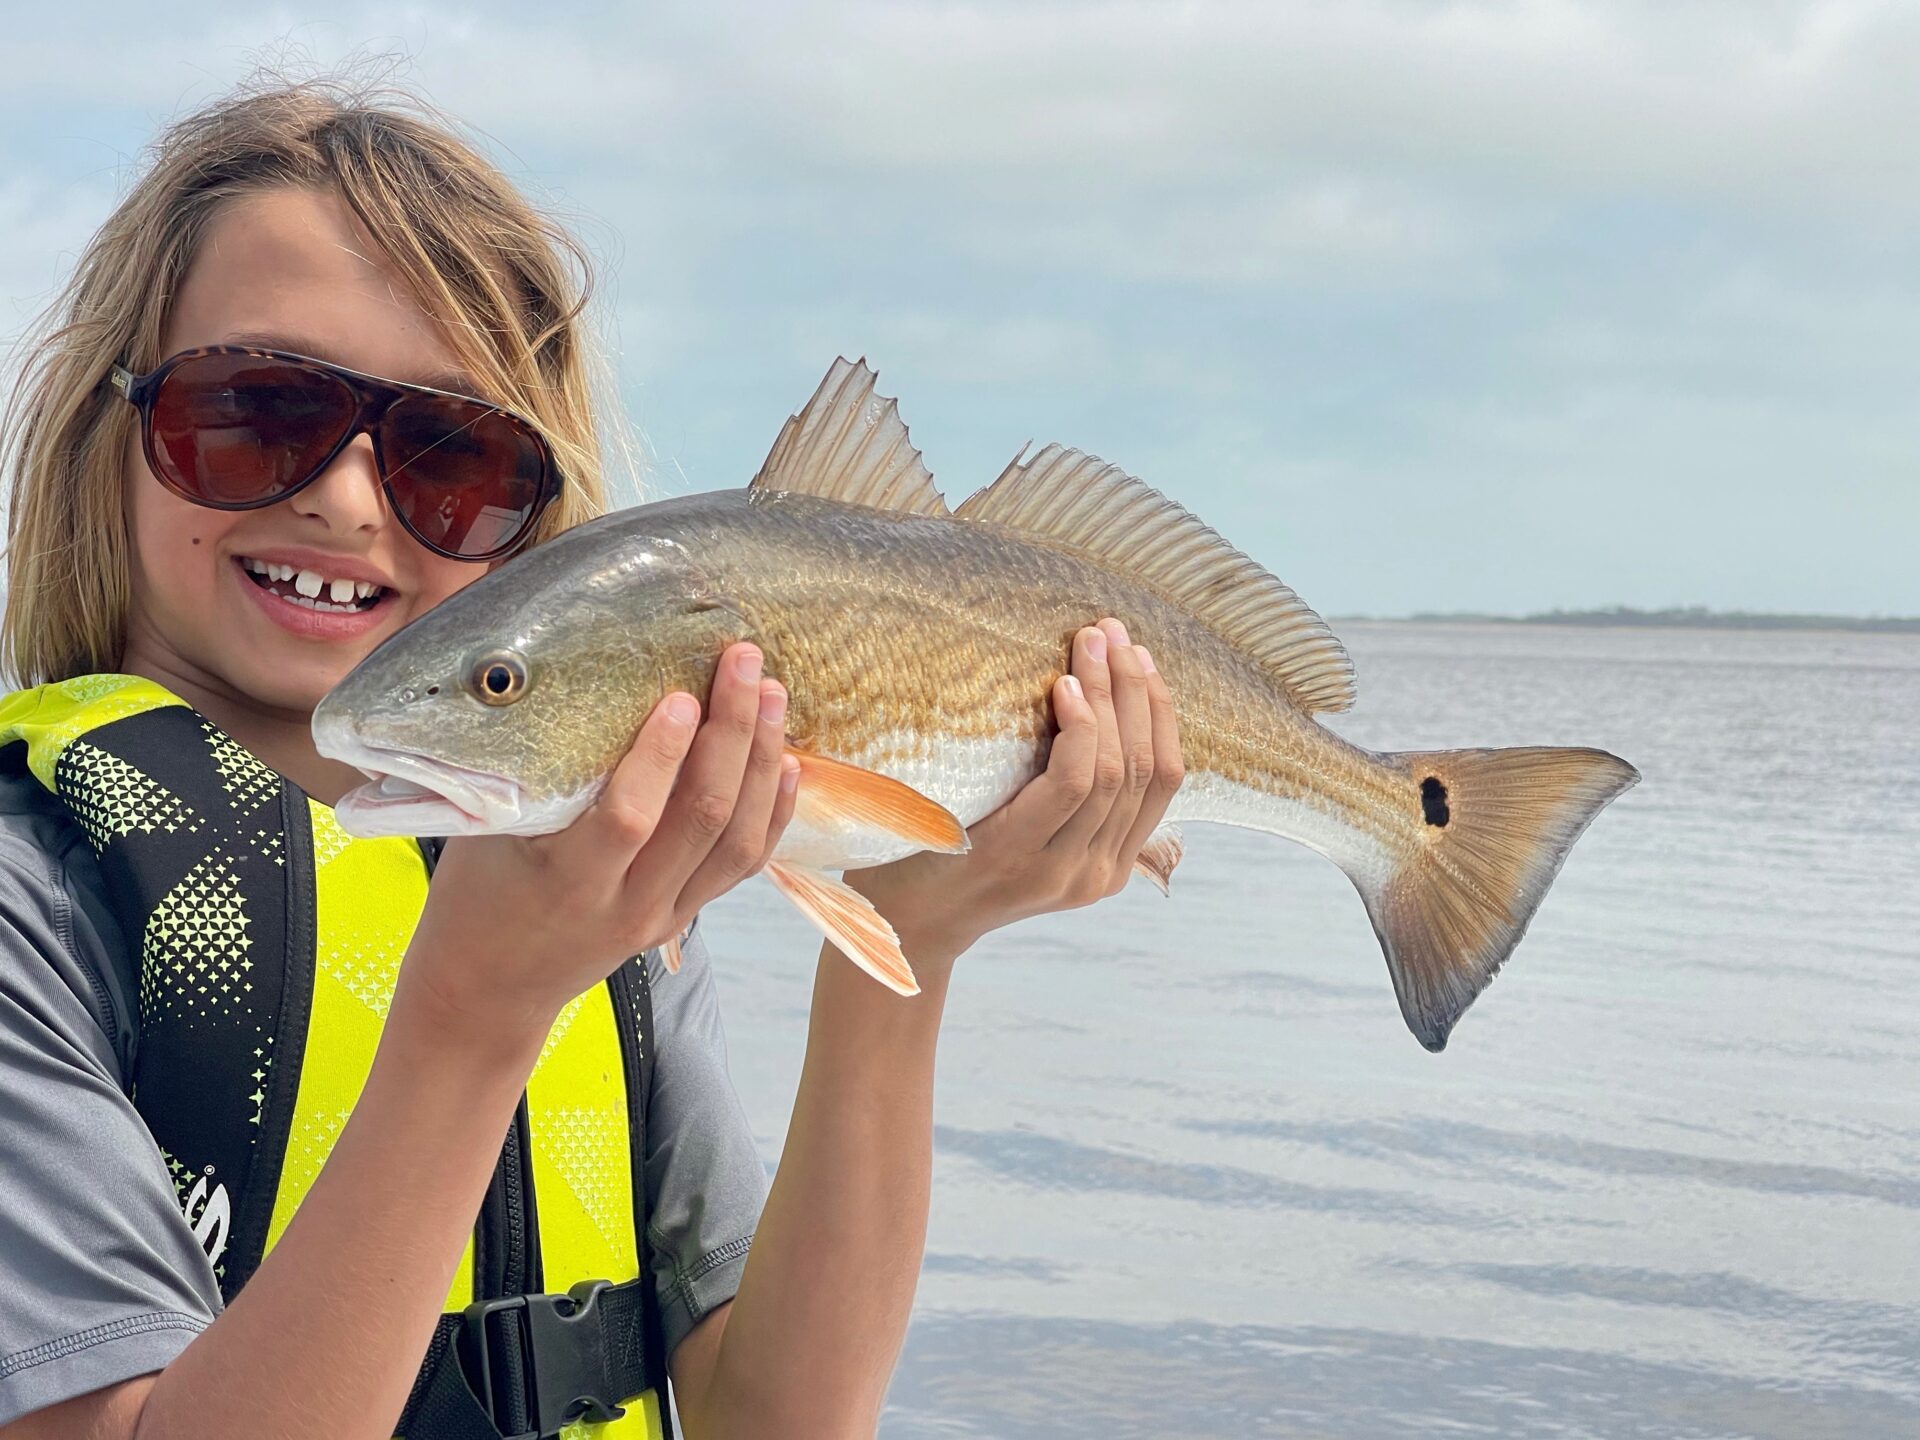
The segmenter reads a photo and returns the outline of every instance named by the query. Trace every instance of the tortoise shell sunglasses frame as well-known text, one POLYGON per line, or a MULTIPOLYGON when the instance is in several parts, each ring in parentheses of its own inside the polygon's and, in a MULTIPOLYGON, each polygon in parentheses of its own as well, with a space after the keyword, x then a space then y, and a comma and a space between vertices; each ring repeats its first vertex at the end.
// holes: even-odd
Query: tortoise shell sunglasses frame
POLYGON ((479 562, 503 559, 527 540, 544 509, 560 494, 561 478, 550 448, 531 421, 477 397, 384 379, 293 352, 219 344, 180 351, 141 376, 116 362, 108 381, 139 413, 143 453, 156 478, 180 498, 208 508, 237 511, 264 507, 289 498, 313 482, 359 434, 369 435, 384 494, 398 522, 425 548, 448 559, 479 562))

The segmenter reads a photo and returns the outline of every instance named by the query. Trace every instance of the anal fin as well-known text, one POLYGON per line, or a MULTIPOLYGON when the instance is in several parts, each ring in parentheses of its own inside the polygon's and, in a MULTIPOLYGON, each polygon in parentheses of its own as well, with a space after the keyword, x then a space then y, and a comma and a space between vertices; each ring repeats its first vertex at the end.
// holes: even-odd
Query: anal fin
POLYGON ((909 996, 919 993, 917 981, 899 946, 898 936, 888 921, 875 910, 870 901, 842 881, 816 870, 775 861, 769 864, 766 872, 775 885, 837 948, 862 969, 898 994, 909 996))

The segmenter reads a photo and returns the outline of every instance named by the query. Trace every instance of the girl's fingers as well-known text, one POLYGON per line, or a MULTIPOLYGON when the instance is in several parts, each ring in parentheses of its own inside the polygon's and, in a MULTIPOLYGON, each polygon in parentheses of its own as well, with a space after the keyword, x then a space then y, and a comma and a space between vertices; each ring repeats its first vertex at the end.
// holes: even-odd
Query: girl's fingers
POLYGON ((699 701, 683 691, 665 696, 646 718, 629 748, 611 774, 599 797, 577 821, 553 839, 571 851, 578 849, 583 864, 604 864, 616 859, 622 872, 656 833, 669 796, 694 739, 700 715, 699 701))
POLYGON ((1098 853, 1118 863, 1123 843, 1142 807, 1154 775, 1154 735, 1146 672, 1139 648, 1132 644, 1124 627, 1117 620, 1101 624, 1109 639, 1109 667, 1112 677, 1119 750, 1125 770, 1122 785, 1091 846, 1098 853))
MULTIPOLYGON (((1092 793, 1099 740, 1099 724, 1079 678, 1069 673, 1056 680, 1051 695, 1057 733, 1052 742, 1046 769, 1020 790, 1001 813, 1009 833, 1032 835, 1031 847, 1036 850, 1046 845, 1065 823, 1077 814, 1092 793)), ((982 823, 997 824, 998 815, 982 823)))
POLYGON ((771 861, 784 832, 794 813, 801 770, 801 765, 797 758, 782 754, 775 804, 767 829, 757 870, 762 868, 771 861))
POLYGON ((1184 778, 1184 762, 1181 754, 1178 724, 1170 690, 1144 646, 1138 652, 1145 671, 1145 687, 1150 702, 1153 772, 1138 812, 1121 845, 1117 859, 1123 876, 1131 873, 1131 865, 1155 829, 1159 826, 1184 778))
POLYGON ((1096 626, 1080 631, 1074 646, 1073 672, 1082 683, 1096 722, 1098 736, 1090 794, 1055 834, 1050 848, 1071 852, 1083 851, 1091 845, 1125 785, 1126 775, 1114 705, 1114 681, 1107 632, 1096 626))
POLYGON ((701 725, 667 801, 659 825, 635 865, 645 871, 649 885, 676 897, 728 830, 734 816, 746 766, 758 728, 762 656, 757 646, 738 644, 727 648, 713 678, 706 721, 701 725))
POLYGON ((679 912, 690 914, 758 869, 767 849, 767 833, 779 795, 786 736, 787 691, 775 680, 762 680, 759 685, 757 724, 729 824, 680 892, 679 912))

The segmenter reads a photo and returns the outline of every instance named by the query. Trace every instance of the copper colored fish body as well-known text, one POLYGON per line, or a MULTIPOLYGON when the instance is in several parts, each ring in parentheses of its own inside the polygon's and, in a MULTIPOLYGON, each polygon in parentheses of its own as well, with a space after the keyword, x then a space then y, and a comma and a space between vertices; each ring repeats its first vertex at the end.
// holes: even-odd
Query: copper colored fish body
POLYGON ((890 402, 874 397, 872 373, 841 360, 783 433, 753 486, 640 506, 576 528, 469 587, 381 646, 324 700, 313 721, 320 750, 382 777, 341 801, 340 821, 357 833, 542 833, 568 824, 592 799, 654 702, 676 687, 704 695, 725 644, 750 638, 790 693, 788 741, 803 763, 799 808, 769 871, 776 884, 855 961, 903 992, 914 984, 889 926, 828 871, 883 862, 922 849, 964 850, 964 828, 1002 804, 1044 767, 1053 726, 1047 698, 1080 627, 1111 614, 1152 651, 1176 701, 1188 778, 1142 864, 1162 885, 1181 850, 1172 822, 1215 821, 1283 834, 1328 855, 1356 882, 1379 935, 1408 1025, 1433 1050, 1511 951, 1572 843, 1599 809, 1638 778, 1630 765, 1598 750, 1534 749, 1377 754, 1349 745, 1314 716, 1351 705, 1353 674, 1341 645, 1300 598, 1167 498, 1095 458, 1049 446, 949 513, 890 402))

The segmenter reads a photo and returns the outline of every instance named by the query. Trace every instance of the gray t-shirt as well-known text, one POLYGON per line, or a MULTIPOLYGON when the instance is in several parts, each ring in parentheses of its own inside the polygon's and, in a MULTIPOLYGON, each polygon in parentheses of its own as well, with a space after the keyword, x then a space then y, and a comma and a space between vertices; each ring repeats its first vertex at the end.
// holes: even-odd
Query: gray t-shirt
MULTIPOLYGON (((165 1366, 216 1316, 221 1300, 209 1263, 183 1215, 160 1152, 127 1095, 128 1059, 137 1013, 112 956, 126 953, 92 850, 62 806, 29 775, 0 777, 0 1422, 165 1366)), ((655 1072, 646 1125, 650 1248, 669 1352, 710 1311, 735 1295, 767 1183, 743 1109, 727 1076, 724 1041, 708 957, 696 931, 674 976, 649 954, 655 1028, 655 1072)))

